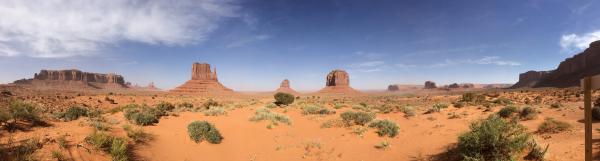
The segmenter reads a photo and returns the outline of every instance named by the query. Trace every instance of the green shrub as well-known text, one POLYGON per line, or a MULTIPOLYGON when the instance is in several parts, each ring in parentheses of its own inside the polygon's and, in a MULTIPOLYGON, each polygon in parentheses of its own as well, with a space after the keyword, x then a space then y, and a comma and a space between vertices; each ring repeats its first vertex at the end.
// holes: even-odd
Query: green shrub
POLYGON ((514 160, 513 155, 520 153, 527 145, 527 143, 531 136, 527 133, 526 128, 514 121, 507 121, 499 117, 492 115, 491 117, 471 124, 470 131, 459 136, 457 148, 459 155, 465 160, 514 160))
POLYGON ((512 116, 512 114, 517 112, 518 110, 518 108, 514 106, 508 106, 503 108, 497 113, 500 117, 504 118, 508 118, 512 116))
POLYGON ((492 102, 496 104, 505 105, 509 105, 513 104, 512 100, 505 98, 498 98, 493 101, 492 102))
POLYGON ((274 95, 275 100, 275 104, 278 105, 288 105, 294 102, 294 96, 291 94, 279 92, 274 95))
POLYGON ((87 108, 80 107, 76 106, 72 106, 65 112, 61 114, 60 114, 59 118, 61 118, 66 121, 69 121, 76 120, 80 117, 87 116, 89 111, 87 108))
POLYGON ((287 116, 283 114, 272 112, 269 110, 265 108, 259 108, 261 109, 257 109, 254 116, 250 118, 250 121, 255 121, 270 120, 273 124, 277 124, 279 122, 291 125, 291 119, 287 116))
POLYGON ((539 125, 537 132, 542 133, 559 133, 568 130, 572 127, 571 125, 565 122, 556 120, 552 118, 547 118, 543 123, 539 125))
POLYGON ((384 105, 375 106, 374 108, 378 110, 381 113, 387 114, 388 113, 393 112, 394 109, 393 109, 392 105, 386 104, 382 104, 384 105))
POLYGON ((471 92, 463 94, 459 102, 464 102, 475 103, 479 103, 487 101, 484 95, 480 95, 473 93, 469 93, 471 92))
POLYGON ((128 150, 127 152, 128 146, 128 144, 126 139, 122 138, 113 138, 111 144, 110 154, 112 158, 113 161, 127 161, 129 160, 128 155, 128 150))
POLYGON ((265 106, 265 108, 269 108, 269 109, 278 107, 276 104, 272 103, 267 103, 265 106))
POLYGON ((552 103, 550 106, 550 108, 557 109, 563 106, 559 103, 557 101, 556 103, 552 103))
POLYGON ((303 110, 303 114, 307 115, 312 114, 318 114, 322 115, 333 114, 336 112, 331 110, 330 110, 324 107, 312 104, 310 105, 304 106, 302 110, 303 110))
POLYGON ((524 159, 529 160, 540 161, 544 161, 545 159, 544 160, 545 155, 548 150, 549 146, 549 144, 543 149, 535 141, 530 142, 529 147, 531 150, 525 157, 524 159))
POLYGON ((203 109, 206 109, 204 110, 208 109, 212 106, 220 106, 220 104, 216 101, 212 99, 210 99, 208 100, 202 104, 203 109))
POLYGON ((93 133, 89 135, 84 139, 87 143, 92 145, 94 148, 99 149, 103 151, 110 151, 111 146, 113 137, 104 132, 100 132, 94 131, 93 133))
POLYGON ((202 141, 203 140, 205 140, 212 144, 219 144, 222 140, 223 138, 216 127, 212 124, 206 121, 194 121, 188 125, 188 133, 190 137, 194 142, 198 143, 202 141))
POLYGON ((18 101, 14 101, 9 104, 9 112, 12 118, 16 120, 27 121, 34 122, 32 123, 37 123, 41 121, 39 114, 39 111, 35 108, 37 107, 29 103, 18 101))
POLYGON ((439 103, 435 104, 424 113, 428 114, 435 113, 435 112, 439 112, 443 109, 448 107, 448 105, 446 104, 442 104, 439 103))
POLYGON ((339 116, 341 117, 343 122, 348 126, 355 125, 359 125, 363 126, 372 121, 376 117, 374 114, 360 111, 359 112, 347 111, 348 112, 344 112, 339 116))
POLYGON ((140 108, 128 108, 124 110, 124 114, 127 119, 131 122, 135 123, 137 125, 152 125, 159 122, 159 118, 161 114, 158 110, 151 108, 146 107, 142 107, 140 108))
POLYGON ((523 120, 532 120, 536 118, 537 118, 538 112, 538 111, 531 107, 526 107, 522 109, 519 113, 519 117, 523 120))
POLYGON ((416 115, 414 108, 411 106, 404 106, 399 110, 405 114, 404 116, 408 118, 408 117, 412 117, 416 115))
POLYGON ((190 110, 194 108, 194 105, 192 103, 186 102, 184 102, 180 104, 179 103, 178 107, 181 108, 190 110))
POLYGON ((132 141, 138 143, 150 141, 152 138, 152 136, 144 131, 142 128, 136 128, 132 127, 129 125, 124 125, 123 128, 126 132, 127 136, 132 139, 132 141))
POLYGON ((399 131, 399 127, 398 126, 395 122, 388 120, 378 120, 369 124, 369 127, 378 129, 377 130, 376 133, 381 137, 386 136, 390 137, 394 137, 398 135, 399 131))
POLYGON ((207 110, 206 110, 203 112, 205 116, 216 116, 223 115, 227 114, 226 110, 223 107, 219 106, 212 106, 207 110))
POLYGON ((112 158, 113 161, 126 161, 129 159, 127 153, 128 155, 128 147, 127 140, 123 138, 116 137, 108 135, 107 133, 94 131, 93 133, 88 136, 84 139, 87 143, 92 145, 95 148, 103 151, 110 154, 112 158))
POLYGON ((176 107, 172 104, 167 102, 162 102, 156 105, 156 109, 159 111, 162 116, 166 116, 167 112, 170 112, 174 110, 175 108, 176 107))

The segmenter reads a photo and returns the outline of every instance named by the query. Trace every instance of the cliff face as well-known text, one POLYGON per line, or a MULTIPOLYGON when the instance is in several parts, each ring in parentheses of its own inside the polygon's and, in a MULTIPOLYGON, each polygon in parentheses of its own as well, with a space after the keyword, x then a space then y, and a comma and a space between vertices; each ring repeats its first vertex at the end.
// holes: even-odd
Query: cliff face
POLYGON ((346 71, 342 70, 333 70, 327 75, 326 80, 326 87, 320 90, 319 93, 336 94, 354 94, 361 93, 356 90, 350 87, 349 82, 349 75, 346 71))
POLYGON ((34 75, 34 80, 46 80, 69 81, 81 81, 85 82, 106 83, 113 83, 125 85, 125 80, 121 75, 111 74, 90 73, 72 69, 73 70, 42 70, 34 75))
POLYGON ((513 86, 513 88, 528 87, 558 87, 560 88, 578 86, 581 79, 586 76, 590 76, 600 74, 600 41, 597 41, 590 44, 589 48, 583 52, 576 55, 561 62, 555 70, 538 72, 532 71, 521 74, 520 77, 519 82, 513 86))

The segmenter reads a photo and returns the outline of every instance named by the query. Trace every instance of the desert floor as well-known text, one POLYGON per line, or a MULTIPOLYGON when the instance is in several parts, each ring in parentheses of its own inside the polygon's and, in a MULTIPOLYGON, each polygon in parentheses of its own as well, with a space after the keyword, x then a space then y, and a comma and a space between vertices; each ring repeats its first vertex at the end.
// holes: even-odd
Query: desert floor
MULTIPOLYGON (((47 126, 28 126, 9 132, 5 129, 0 130, 0 143, 7 153, 3 157, 7 160, 14 158, 16 154, 10 150, 21 142, 33 138, 40 139, 41 147, 33 152, 32 157, 39 160, 56 160, 53 153, 61 153, 67 160, 84 161, 98 161, 111 160, 110 155, 94 148, 85 141, 86 137, 95 130, 94 126, 90 126, 90 119, 86 117, 71 121, 63 121, 53 118, 51 113, 76 105, 104 111, 134 103, 153 106, 161 102, 168 102, 176 105, 186 102, 198 107, 210 99, 215 100, 225 109, 226 114, 215 116, 206 116, 202 110, 192 111, 184 111, 177 108, 160 119, 159 123, 147 126, 135 126, 143 129, 152 139, 139 143, 130 143, 129 154, 133 160, 153 160, 157 161, 176 160, 231 161, 330 160, 383 161, 396 160, 445 160, 439 157, 457 142, 457 137, 468 130, 471 123, 487 117, 501 109, 505 105, 493 105, 489 108, 476 104, 458 108, 451 103, 458 101, 464 92, 448 92, 382 93, 371 93, 349 96, 315 95, 305 94, 296 99, 294 104, 284 107, 270 105, 274 100, 271 94, 237 94, 229 96, 195 96, 172 94, 164 92, 130 92, 98 93, 22 90, 8 89, 12 95, 2 96, 2 106, 7 106, 9 100, 19 99, 34 102, 41 107, 47 126), (342 112, 365 110, 376 113, 376 119, 388 119, 397 123, 400 128, 399 134, 393 138, 377 136, 375 129, 364 126, 336 126, 327 128, 321 126, 326 122, 339 119, 342 112), (191 140, 187 132, 187 124, 197 120, 205 120, 215 125, 224 138, 220 144, 210 144, 206 141, 197 143, 191 140), (250 121, 257 109, 266 108, 271 111, 288 116, 291 121, 290 125, 282 123, 275 124, 268 120, 258 121, 250 121), (303 114, 303 108, 308 105, 317 105, 336 112, 333 114, 303 114), (424 114, 430 107, 438 103, 448 104, 450 106, 436 113, 424 114), (399 107, 413 106, 416 116, 408 117, 399 107), (63 148, 59 147, 59 137, 65 137, 67 145, 63 148), (379 107, 386 105, 392 108, 388 113, 382 112, 379 107), (375 148, 383 142, 390 143, 388 148, 375 148), (361 109, 359 104, 368 105, 361 109)), ((474 93, 485 95, 488 101, 500 98, 510 99, 518 107, 533 107, 539 111, 539 116, 532 120, 520 121, 532 134, 534 139, 542 146, 550 145, 546 156, 547 160, 562 161, 583 160, 584 149, 583 101, 583 96, 575 89, 541 89, 539 90, 491 90, 475 91, 474 93), (573 128, 559 133, 537 133, 536 129, 547 118, 552 118, 569 123, 573 128), (542 98, 536 102, 532 101, 535 97, 542 98), (560 108, 551 105, 560 103, 560 108)), ((109 126, 108 133, 117 136, 127 137, 122 125, 134 125, 124 118, 123 112, 101 114, 105 124, 109 126)), ((599 133, 594 130, 594 153, 598 155, 598 143, 599 133)))

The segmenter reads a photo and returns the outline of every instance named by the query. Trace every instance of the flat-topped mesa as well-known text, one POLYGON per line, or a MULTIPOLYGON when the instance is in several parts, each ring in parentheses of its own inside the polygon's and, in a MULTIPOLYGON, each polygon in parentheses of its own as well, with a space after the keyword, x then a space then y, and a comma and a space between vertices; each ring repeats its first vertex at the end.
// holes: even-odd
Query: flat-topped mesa
POLYGON ((210 64, 204 63, 194 63, 192 66, 192 75, 191 80, 189 80, 182 85, 177 87, 174 89, 170 90, 170 92, 190 94, 226 94, 234 91, 224 86, 219 82, 218 83, 216 68, 215 71, 211 70, 210 64))
POLYGON ((437 88, 436 83, 431 81, 426 81, 424 84, 424 89, 433 89, 437 88))
POLYGON ((34 80, 47 80, 70 81, 81 81, 85 82, 106 83, 113 83, 125 85, 125 80, 121 75, 117 75, 112 73, 106 74, 94 73, 84 72, 74 69, 70 70, 42 70, 38 73, 34 74, 34 80))
POLYGON ((350 87, 349 80, 349 75, 346 71, 342 70, 333 70, 327 75, 326 80, 326 87, 320 90, 319 93, 336 94, 355 94, 360 93, 360 92, 350 87))
POLYGON ((527 71, 529 72, 521 73, 519 76, 519 80, 517 83, 510 87, 511 88, 519 88, 532 87, 536 85, 538 81, 539 81, 550 73, 549 71, 527 71))
POLYGON ((279 88, 275 91, 278 92, 286 93, 295 95, 300 93, 296 92, 298 91, 293 90, 290 86, 290 81, 288 79, 284 79, 281 83, 279 88))

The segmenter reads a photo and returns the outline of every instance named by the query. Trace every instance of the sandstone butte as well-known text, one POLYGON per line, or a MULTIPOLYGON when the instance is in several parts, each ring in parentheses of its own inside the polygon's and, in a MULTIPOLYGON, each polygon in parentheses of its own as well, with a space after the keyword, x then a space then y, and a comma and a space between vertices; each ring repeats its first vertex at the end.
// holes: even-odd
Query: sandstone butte
POLYGON ((291 88, 290 85, 290 81, 288 79, 284 79, 281 83, 279 88, 275 91, 278 92, 287 93, 289 94, 298 95, 299 93, 291 88))
POLYGON ((346 71, 337 69, 339 70, 334 70, 329 73, 326 78, 326 87, 325 87, 317 92, 319 93, 330 94, 356 94, 361 93, 351 87, 350 88, 349 75, 346 71))
POLYGON ((192 66, 192 75, 191 80, 189 80, 182 85, 177 87, 169 91, 174 93, 191 94, 202 94, 200 95, 209 94, 225 94, 232 93, 234 91, 224 86, 218 81, 216 68, 215 70, 211 70, 210 64, 204 63, 194 63, 192 66))
POLYGON ((520 74, 519 81, 510 88, 537 87, 558 87, 560 88, 578 86, 580 81, 583 77, 600 74, 600 41, 591 42, 587 49, 576 55, 561 62, 555 70, 545 71, 530 71, 520 74))
POLYGON ((15 81, 14 84, 19 85, 31 87, 39 89, 46 89, 44 88, 53 89, 81 90, 88 89, 127 89, 128 87, 125 83, 124 78, 120 75, 115 74, 111 73, 107 74, 84 72, 74 69, 67 70, 42 70, 38 73, 35 73, 33 79, 23 79, 15 81))

